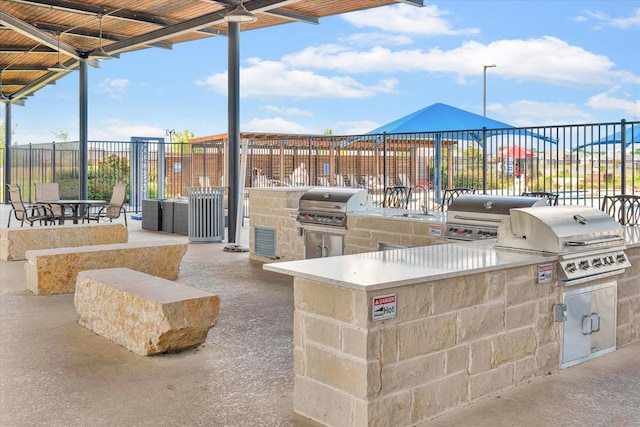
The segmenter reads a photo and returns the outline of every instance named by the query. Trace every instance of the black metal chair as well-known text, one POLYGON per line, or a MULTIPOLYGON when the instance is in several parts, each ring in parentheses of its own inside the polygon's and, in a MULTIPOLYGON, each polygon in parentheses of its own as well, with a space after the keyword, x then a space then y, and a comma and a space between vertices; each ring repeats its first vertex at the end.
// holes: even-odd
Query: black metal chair
POLYGON ((601 210, 611 216, 622 225, 640 226, 640 196, 636 195, 629 195, 621 194, 623 195, 604 196, 601 210))
POLYGON ((11 205, 7 227, 10 227, 12 213, 16 220, 21 222, 21 228, 26 220, 32 227, 34 222, 39 222, 42 226, 43 222, 46 225, 55 223, 54 215, 50 208, 46 205, 38 204, 33 204, 25 205, 22 199, 20 187, 16 184, 6 184, 9 194, 9 198, 11 205))
POLYGON ((533 192, 523 192, 521 196, 540 198, 546 199, 547 205, 550 206, 557 206, 558 204, 559 194, 555 193, 535 191, 533 192))
POLYGON ((394 186, 390 187, 386 187, 384 191, 384 197, 382 207, 391 208, 398 208, 407 209, 413 188, 408 186, 394 186))
POLYGON ((445 189, 443 193, 442 202, 440 206, 439 205, 439 210, 444 211, 450 206, 453 201, 461 195, 466 194, 475 194, 476 190, 473 188, 459 187, 455 188, 445 189))

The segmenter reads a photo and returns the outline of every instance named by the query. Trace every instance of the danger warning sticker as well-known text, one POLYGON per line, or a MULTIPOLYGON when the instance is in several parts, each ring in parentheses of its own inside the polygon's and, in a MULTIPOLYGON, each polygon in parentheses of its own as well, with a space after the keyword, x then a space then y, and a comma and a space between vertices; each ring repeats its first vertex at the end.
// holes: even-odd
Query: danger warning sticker
POLYGON ((375 321, 387 319, 392 318, 396 316, 396 294, 386 294, 388 295, 375 296, 372 300, 373 303, 372 308, 372 320, 375 321))

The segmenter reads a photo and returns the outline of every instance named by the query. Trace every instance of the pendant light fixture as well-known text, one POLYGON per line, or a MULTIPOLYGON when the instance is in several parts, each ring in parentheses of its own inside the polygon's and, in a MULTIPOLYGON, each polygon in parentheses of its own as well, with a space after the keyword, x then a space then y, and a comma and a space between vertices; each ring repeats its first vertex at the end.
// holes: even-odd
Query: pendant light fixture
POLYGON ((61 63, 60 58, 60 34, 58 31, 57 38, 57 50, 58 60, 56 64, 50 67, 48 67, 48 70, 54 72, 62 72, 70 70, 65 65, 61 63))
POLYGON ((248 11, 243 4, 243 0, 240 0, 236 8, 227 14, 224 18, 227 22, 242 23, 249 23, 254 22, 258 19, 254 14, 248 11))
POLYGON ((101 60, 112 59, 111 55, 104 51, 102 45, 102 23, 103 15, 98 15, 100 26, 99 37, 100 43, 99 48, 89 54, 89 58, 92 59, 97 59, 101 60))

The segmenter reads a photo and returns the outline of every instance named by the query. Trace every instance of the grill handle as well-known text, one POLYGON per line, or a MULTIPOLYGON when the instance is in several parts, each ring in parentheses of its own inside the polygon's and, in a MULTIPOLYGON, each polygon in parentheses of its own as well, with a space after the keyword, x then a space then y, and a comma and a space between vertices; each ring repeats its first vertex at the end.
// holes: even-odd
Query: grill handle
POLYGON ((502 219, 488 218, 483 218, 473 217, 455 214, 454 217, 455 219, 466 220, 464 221, 469 221, 473 220, 473 221, 494 222, 499 223, 503 220, 502 219))
POLYGON ((587 246, 602 243, 615 242, 622 241, 625 239, 621 236, 610 236, 605 238, 589 240, 581 241, 569 241, 564 244, 567 246, 587 246))

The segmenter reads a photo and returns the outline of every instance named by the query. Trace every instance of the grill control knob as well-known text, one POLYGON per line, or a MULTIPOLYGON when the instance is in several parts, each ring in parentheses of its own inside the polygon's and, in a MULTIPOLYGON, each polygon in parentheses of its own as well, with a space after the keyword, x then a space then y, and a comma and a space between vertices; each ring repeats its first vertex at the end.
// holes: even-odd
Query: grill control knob
POLYGON ((590 264, 589 261, 585 260, 579 262, 579 268, 583 270, 588 270, 586 269, 590 268, 590 264))
POLYGON ((616 255, 616 261, 619 263, 624 263, 626 261, 626 257, 625 254, 621 253, 616 255))
POLYGON ((602 258, 594 258, 592 261, 592 266, 596 268, 602 267, 604 264, 602 258))
POLYGON ((567 272, 568 270, 571 273, 575 272, 577 269, 577 267, 575 263, 573 262, 571 262, 566 265, 567 272))

